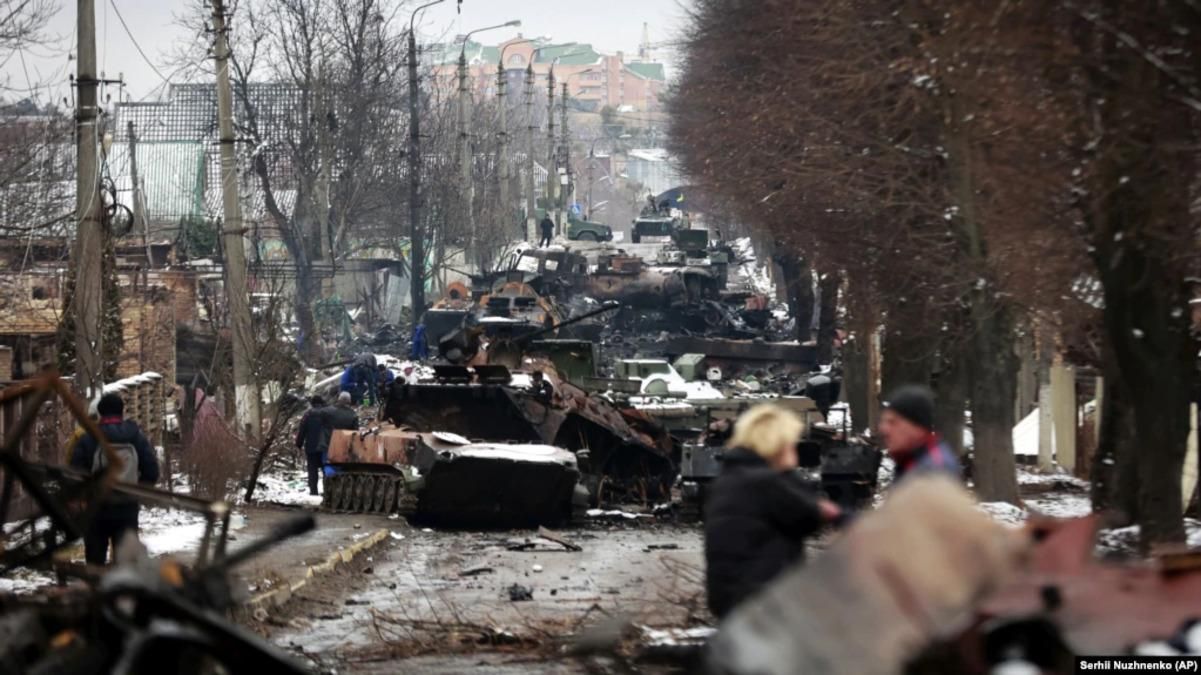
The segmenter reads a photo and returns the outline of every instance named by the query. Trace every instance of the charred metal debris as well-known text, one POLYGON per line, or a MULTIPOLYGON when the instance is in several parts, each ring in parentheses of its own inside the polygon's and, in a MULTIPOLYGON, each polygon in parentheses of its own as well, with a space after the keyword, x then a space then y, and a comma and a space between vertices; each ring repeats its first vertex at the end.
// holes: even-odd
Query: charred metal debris
POLYGON ((0 534, 0 574, 21 566, 50 571, 63 581, 72 578, 82 580, 35 595, 0 595, 0 672, 88 674, 154 672, 249 672, 304 673, 307 669, 255 634, 231 622, 225 615, 235 602, 228 574, 234 567, 275 544, 314 527, 312 515, 296 517, 262 539, 230 552, 226 547, 230 505, 116 481, 120 461, 80 403, 55 373, 49 373, 0 391, 0 403, 21 400, 23 415, 8 431, 0 448, 3 487, 0 493, 0 519, 7 522, 0 534), (63 560, 55 554, 85 532, 104 498, 116 492, 146 504, 184 510, 202 515, 205 525, 195 564, 189 568, 170 558, 152 560, 137 541, 129 538, 116 553, 117 564, 109 568, 96 568, 63 560), (77 424, 101 440, 101 450, 108 455, 107 469, 95 475, 26 460, 15 450, 23 437, 30 432, 43 404, 52 397, 59 397, 77 424), (10 508, 21 495, 27 495, 36 506, 24 517, 7 524, 10 508))
POLYGON ((879 449, 849 435, 845 412, 836 409, 841 379, 836 364, 818 365, 816 346, 776 339, 788 331, 788 313, 764 293, 730 284, 733 250, 683 229, 654 254, 632 255, 612 245, 519 250, 498 273, 471 277, 471 285, 453 283, 422 319, 431 358, 381 390, 378 409, 359 416, 373 418, 373 426, 357 431, 333 431, 323 507, 336 511, 397 512, 431 523, 454 526, 523 526, 560 523, 598 506, 629 505, 698 518, 708 482, 716 476, 732 420, 751 405, 770 400, 795 410, 810 424, 799 450, 814 483, 834 500, 853 507, 872 498, 880 461, 879 449))

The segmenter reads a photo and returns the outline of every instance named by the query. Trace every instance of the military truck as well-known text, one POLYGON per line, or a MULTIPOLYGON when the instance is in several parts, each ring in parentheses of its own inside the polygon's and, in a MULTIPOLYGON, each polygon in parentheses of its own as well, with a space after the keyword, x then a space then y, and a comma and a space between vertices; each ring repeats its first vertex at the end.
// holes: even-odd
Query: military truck
POLYGON ((578 241, 592 241, 607 242, 613 239, 612 228, 605 224, 576 218, 575 216, 569 216, 567 226, 566 235, 569 240, 578 241))

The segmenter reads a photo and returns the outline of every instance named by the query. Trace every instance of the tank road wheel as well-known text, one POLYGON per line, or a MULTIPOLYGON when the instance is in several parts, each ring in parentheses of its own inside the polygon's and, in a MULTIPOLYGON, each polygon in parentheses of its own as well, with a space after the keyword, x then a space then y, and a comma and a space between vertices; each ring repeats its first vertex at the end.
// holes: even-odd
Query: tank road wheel
POLYGON ((323 509, 332 510, 336 508, 337 491, 338 481, 338 476, 331 476, 325 479, 322 506, 323 509))
POLYGON ((374 511, 378 513, 388 513, 389 509, 389 505, 387 501, 387 489, 390 482, 390 477, 386 476, 379 476, 376 481, 375 488, 374 511))
POLYGON ((399 483, 399 479, 393 478, 386 478, 385 482, 383 507, 381 513, 389 514, 397 509, 397 499, 399 483))
POLYGON ((353 512, 361 513, 366 511, 369 504, 369 477, 362 475, 356 476, 354 495, 354 499, 352 505, 353 512))
POLYGON ((343 489, 342 506, 341 511, 351 512, 354 508, 355 492, 358 475, 350 474, 345 477, 345 484, 343 489))
POLYGON ((338 476, 338 484, 335 494, 335 508, 339 511, 344 511, 348 509, 353 476, 344 474, 338 476))

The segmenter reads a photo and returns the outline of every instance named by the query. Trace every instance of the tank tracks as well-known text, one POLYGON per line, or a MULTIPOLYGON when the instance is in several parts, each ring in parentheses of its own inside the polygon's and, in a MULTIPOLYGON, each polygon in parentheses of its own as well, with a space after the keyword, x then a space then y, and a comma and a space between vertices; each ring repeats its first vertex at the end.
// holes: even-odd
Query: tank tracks
POLYGON ((417 495, 403 476, 364 471, 341 471, 336 474, 326 478, 324 498, 322 505, 324 509, 337 512, 390 514, 397 513, 407 516, 417 512, 417 495))

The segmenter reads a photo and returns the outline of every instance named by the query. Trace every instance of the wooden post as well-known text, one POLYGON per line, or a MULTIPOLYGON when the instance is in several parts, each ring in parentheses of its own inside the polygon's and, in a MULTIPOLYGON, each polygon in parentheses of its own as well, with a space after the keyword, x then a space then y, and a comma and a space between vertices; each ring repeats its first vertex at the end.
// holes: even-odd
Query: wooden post
POLYGON ((99 188, 99 114, 94 0, 77 0, 77 93, 76 126, 77 155, 76 198, 76 239, 73 254, 75 269, 75 287, 71 301, 74 311, 76 362, 76 384, 90 398, 98 397, 103 383, 103 334, 101 327, 103 296, 103 278, 102 263, 104 240, 102 217, 103 206, 99 188))

